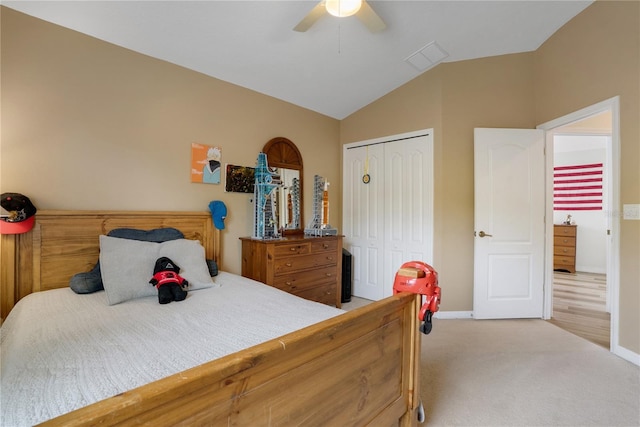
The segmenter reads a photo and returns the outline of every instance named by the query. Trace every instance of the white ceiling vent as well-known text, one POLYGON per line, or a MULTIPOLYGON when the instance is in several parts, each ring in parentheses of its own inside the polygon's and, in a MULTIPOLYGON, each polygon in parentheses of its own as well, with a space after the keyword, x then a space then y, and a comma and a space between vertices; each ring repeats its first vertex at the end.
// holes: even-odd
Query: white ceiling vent
POLYGON ((416 69, 421 72, 425 71, 434 66, 450 55, 434 41, 428 44, 404 60, 416 69))

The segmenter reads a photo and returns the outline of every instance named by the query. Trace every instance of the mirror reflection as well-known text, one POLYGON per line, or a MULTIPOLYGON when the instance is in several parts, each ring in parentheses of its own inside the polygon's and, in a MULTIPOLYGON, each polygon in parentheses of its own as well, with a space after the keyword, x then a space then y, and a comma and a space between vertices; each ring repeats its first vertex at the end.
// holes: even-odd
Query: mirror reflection
POLYGON ((274 168, 274 172, 280 175, 281 185, 276 191, 276 199, 278 228, 285 230, 293 230, 301 228, 300 213, 300 171, 283 168, 274 168))

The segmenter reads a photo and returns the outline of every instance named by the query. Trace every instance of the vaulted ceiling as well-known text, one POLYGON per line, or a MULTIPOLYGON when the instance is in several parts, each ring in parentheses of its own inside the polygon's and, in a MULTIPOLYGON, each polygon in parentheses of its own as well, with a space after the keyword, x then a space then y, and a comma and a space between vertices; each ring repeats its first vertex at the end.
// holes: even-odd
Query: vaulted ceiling
POLYGON ((123 47, 194 70, 231 83, 257 91, 340 120, 440 63, 535 50, 564 24, 591 4, 593 0, 413 1, 373 1, 367 2, 387 25, 383 31, 371 33, 356 16, 337 18, 325 13, 306 33, 292 30, 318 2, 314 1, 40 1, 22 0, 1 2, 5 6, 123 47), (424 55, 407 59, 427 46, 424 55))

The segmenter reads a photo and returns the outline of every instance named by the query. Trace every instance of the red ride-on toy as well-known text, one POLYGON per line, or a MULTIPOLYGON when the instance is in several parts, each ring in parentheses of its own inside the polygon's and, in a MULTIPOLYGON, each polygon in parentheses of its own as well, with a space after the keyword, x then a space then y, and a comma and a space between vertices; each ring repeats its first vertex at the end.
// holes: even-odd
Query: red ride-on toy
POLYGON ((425 299, 419 313, 419 320, 423 322, 420 329, 422 333, 429 334, 432 328, 432 314, 438 311, 440 302, 441 290, 438 284, 438 274, 431 266, 421 261, 411 261, 403 264, 396 274, 394 284, 394 294, 401 292, 408 292, 422 295, 425 299))

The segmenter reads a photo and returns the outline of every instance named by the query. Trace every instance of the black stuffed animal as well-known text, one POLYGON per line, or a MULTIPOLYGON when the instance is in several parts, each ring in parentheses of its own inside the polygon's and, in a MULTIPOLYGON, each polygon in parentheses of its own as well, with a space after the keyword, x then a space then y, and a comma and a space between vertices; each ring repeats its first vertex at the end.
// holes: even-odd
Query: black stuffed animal
POLYGON ((158 290, 158 299, 160 304, 166 304, 172 301, 183 301, 186 297, 188 292, 184 289, 188 286, 189 282, 179 275, 180 267, 168 257, 161 257, 156 261, 154 269, 154 274, 149 283, 155 286, 158 290))

